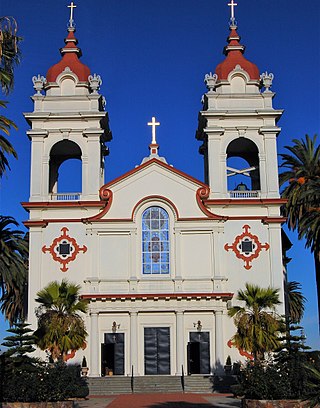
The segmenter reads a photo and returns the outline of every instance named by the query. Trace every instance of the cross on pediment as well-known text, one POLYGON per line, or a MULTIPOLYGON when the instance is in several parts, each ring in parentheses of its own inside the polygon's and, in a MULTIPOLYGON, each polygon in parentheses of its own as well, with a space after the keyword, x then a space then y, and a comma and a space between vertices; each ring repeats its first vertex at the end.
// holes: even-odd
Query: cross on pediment
POLYGON ((159 126, 160 124, 160 122, 156 122, 156 118, 154 117, 152 117, 152 121, 147 123, 147 125, 152 127, 152 142, 150 143, 155 144, 156 144, 156 126, 159 126))

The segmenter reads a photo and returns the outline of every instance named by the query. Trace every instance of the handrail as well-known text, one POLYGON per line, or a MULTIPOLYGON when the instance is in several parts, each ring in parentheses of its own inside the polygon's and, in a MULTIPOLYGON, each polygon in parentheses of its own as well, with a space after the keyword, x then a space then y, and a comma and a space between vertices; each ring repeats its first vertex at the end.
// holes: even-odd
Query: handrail
POLYGON ((131 392, 134 393, 134 368, 132 364, 131 371, 131 392))
POLYGON ((184 372, 184 368, 182 364, 181 369, 182 367, 181 376, 181 381, 182 391, 185 392, 185 385, 184 372))

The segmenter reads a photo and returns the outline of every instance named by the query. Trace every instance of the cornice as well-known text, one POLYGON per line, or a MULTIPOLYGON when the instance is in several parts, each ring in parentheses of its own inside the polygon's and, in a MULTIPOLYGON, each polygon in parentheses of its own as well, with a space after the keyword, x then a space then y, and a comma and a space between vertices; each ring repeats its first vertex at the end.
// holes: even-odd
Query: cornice
POLYGON ((203 201, 206 206, 218 206, 222 205, 224 206, 228 205, 232 206, 235 205, 235 206, 239 205, 243 206, 244 205, 255 205, 253 206, 262 205, 282 205, 286 203, 287 199, 278 198, 262 199, 257 198, 239 199, 234 199, 228 198, 226 199, 206 199, 203 201))
POLYGON ((181 293, 155 293, 151 294, 146 293, 140 294, 87 294, 80 295, 82 299, 88 299, 92 301, 127 301, 125 300, 133 301, 140 300, 144 301, 149 300, 157 300, 161 299, 168 300, 174 299, 179 300, 207 299, 208 300, 212 299, 221 300, 227 301, 232 299, 234 293, 230 292, 204 293, 181 293))

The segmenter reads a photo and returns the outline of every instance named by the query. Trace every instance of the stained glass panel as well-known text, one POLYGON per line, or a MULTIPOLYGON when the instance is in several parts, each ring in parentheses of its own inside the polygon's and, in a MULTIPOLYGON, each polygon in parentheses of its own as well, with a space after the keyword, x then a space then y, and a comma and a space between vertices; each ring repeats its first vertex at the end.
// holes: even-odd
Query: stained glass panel
POLYGON ((169 274, 169 217, 167 212, 163 209, 159 207, 151 207, 144 211, 142 218, 142 250, 143 272, 145 274, 169 274))

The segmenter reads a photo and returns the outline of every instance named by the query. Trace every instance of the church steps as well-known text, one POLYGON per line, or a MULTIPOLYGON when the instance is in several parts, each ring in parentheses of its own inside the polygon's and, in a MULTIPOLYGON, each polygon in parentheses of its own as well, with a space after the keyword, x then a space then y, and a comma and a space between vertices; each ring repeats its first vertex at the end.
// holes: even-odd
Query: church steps
POLYGON ((160 375, 158 376, 154 376, 134 377, 134 393, 146 393, 148 392, 153 393, 161 393, 180 392, 182 391, 181 376, 166 376, 160 375))
POLYGON ((188 376, 184 377, 184 386, 185 392, 196 393, 212 393, 213 391, 213 377, 209 376, 201 376, 195 375, 193 376, 188 376))
POLYGON ((109 376, 111 377, 88 378, 89 395, 100 395, 125 394, 131 393, 131 377, 125 377, 109 376))
MULTIPOLYGON (((225 393, 230 393, 230 386, 236 383, 236 376, 223 376, 215 377, 209 376, 195 375, 193 376, 184 376, 184 391, 188 393, 198 393, 209 394, 214 392, 225 393)), ((133 382, 133 393, 168 393, 183 392, 182 380, 180 376, 160 376, 148 376, 134 377, 133 382)), ((88 378, 89 394, 92 395, 106 395, 127 394, 132 393, 132 388, 131 377, 123 376, 114 376, 110 377, 88 378)))

